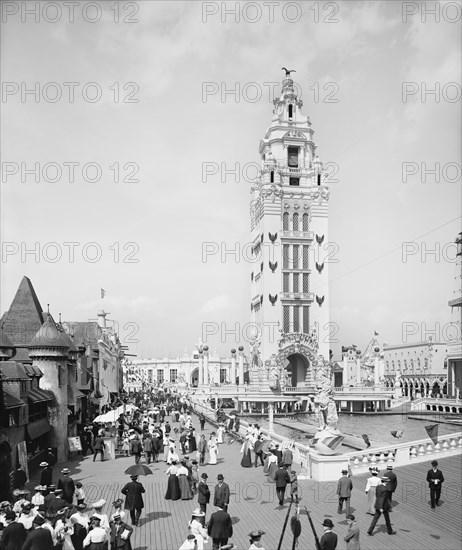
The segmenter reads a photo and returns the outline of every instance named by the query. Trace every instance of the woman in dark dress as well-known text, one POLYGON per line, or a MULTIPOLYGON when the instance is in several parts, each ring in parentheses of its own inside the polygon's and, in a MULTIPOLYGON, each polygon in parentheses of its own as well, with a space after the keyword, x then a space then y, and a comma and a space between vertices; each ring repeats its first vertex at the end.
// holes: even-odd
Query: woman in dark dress
POLYGON ((176 460, 174 460, 165 473, 169 476, 168 479, 167 491, 164 498, 168 500, 178 500, 181 498, 181 494, 177 474, 178 469, 176 460))
POLYGON ((189 450, 190 453, 198 451, 197 450, 197 446, 194 428, 191 428, 188 434, 187 438, 188 442, 189 450))
POLYGON ((241 448, 241 452, 243 455, 240 465, 245 468, 249 468, 252 467, 251 452, 251 446, 250 437, 251 436, 247 435, 243 444, 241 448))

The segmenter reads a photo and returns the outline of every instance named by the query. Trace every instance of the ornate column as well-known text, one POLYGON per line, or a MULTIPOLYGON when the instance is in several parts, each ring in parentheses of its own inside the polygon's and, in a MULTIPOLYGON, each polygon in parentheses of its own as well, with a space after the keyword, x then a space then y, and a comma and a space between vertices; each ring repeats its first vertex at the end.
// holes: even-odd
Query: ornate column
POLYGON ((356 361, 356 385, 361 385, 361 362, 359 358, 357 358, 356 361))
POLYGON ((231 351, 231 370, 229 378, 230 383, 237 383, 236 364, 236 350, 233 348, 231 351))
POLYGON ((243 346, 239 346, 238 351, 239 351, 238 362, 238 367, 239 385, 244 385, 244 352, 243 354, 244 349, 243 346))
POLYGON ((208 346, 204 346, 203 349, 203 356, 204 380, 204 384, 207 385, 211 383, 210 379, 208 362, 209 356, 209 350, 208 346))
POLYGON ((268 421, 268 431, 271 433, 275 432, 274 431, 274 403, 270 401, 268 404, 268 416, 269 414, 268 421))
POLYGON ((379 362, 379 358, 377 355, 374 359, 374 385, 377 386, 380 384, 380 375, 379 362))
POLYGON ((198 374, 198 385, 201 386, 203 385, 204 376, 203 375, 203 350, 201 349, 198 350, 199 355, 198 374))

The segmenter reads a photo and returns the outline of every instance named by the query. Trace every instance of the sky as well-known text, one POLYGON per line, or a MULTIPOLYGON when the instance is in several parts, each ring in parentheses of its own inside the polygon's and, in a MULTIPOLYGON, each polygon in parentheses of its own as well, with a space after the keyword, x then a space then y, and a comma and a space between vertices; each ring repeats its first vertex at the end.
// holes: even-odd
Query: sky
POLYGON ((272 118, 272 99, 280 93, 284 65, 291 69, 313 127, 320 158, 336 172, 330 177, 329 240, 335 251, 329 269, 330 318, 334 356, 339 358, 341 345, 365 347, 375 331, 390 345, 428 339, 446 341, 459 314, 446 305, 460 285, 456 269, 454 239, 461 229, 460 4, 440 2, 436 13, 427 12, 435 3, 367 2, 271 2, 269 7, 253 2, 80 2, 72 15, 65 3, 43 3, 35 14, 28 13, 36 2, 2 3, 1 68, 2 72, 1 135, 1 313, 7 310, 23 275, 30 277, 43 307, 67 321, 93 320, 102 306, 117 325, 122 342, 140 358, 182 355, 201 339, 222 356, 245 341, 250 315, 250 274, 253 267, 242 250, 250 240, 250 190, 260 143, 272 118))

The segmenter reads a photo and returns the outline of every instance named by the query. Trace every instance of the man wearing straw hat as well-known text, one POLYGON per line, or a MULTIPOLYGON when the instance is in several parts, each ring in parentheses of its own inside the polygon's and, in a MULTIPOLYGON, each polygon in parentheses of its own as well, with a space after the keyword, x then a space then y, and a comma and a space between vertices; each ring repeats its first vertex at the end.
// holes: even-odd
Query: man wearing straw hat
POLYGON ((116 550, 132 550, 131 542, 130 541, 130 537, 133 531, 132 527, 122 521, 121 514, 117 513, 113 515, 113 519, 110 523, 111 530, 110 537, 111 549, 116 550))

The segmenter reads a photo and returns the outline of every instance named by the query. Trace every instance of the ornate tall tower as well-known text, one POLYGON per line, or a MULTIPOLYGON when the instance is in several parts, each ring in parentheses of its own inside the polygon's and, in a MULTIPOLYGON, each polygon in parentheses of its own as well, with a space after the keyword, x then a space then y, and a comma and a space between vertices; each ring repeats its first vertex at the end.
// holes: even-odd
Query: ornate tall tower
POLYGON ((329 194, 322 163, 317 155, 310 118, 301 113, 302 102, 298 97, 290 74, 284 78, 280 97, 274 100, 273 120, 259 146, 262 165, 258 181, 251 188, 251 234, 253 260, 251 278, 251 318, 259 332, 252 345, 251 383, 259 370, 260 385, 265 377, 272 387, 314 387, 319 367, 325 368, 329 355, 329 309, 327 245, 328 241, 328 204, 329 194))

